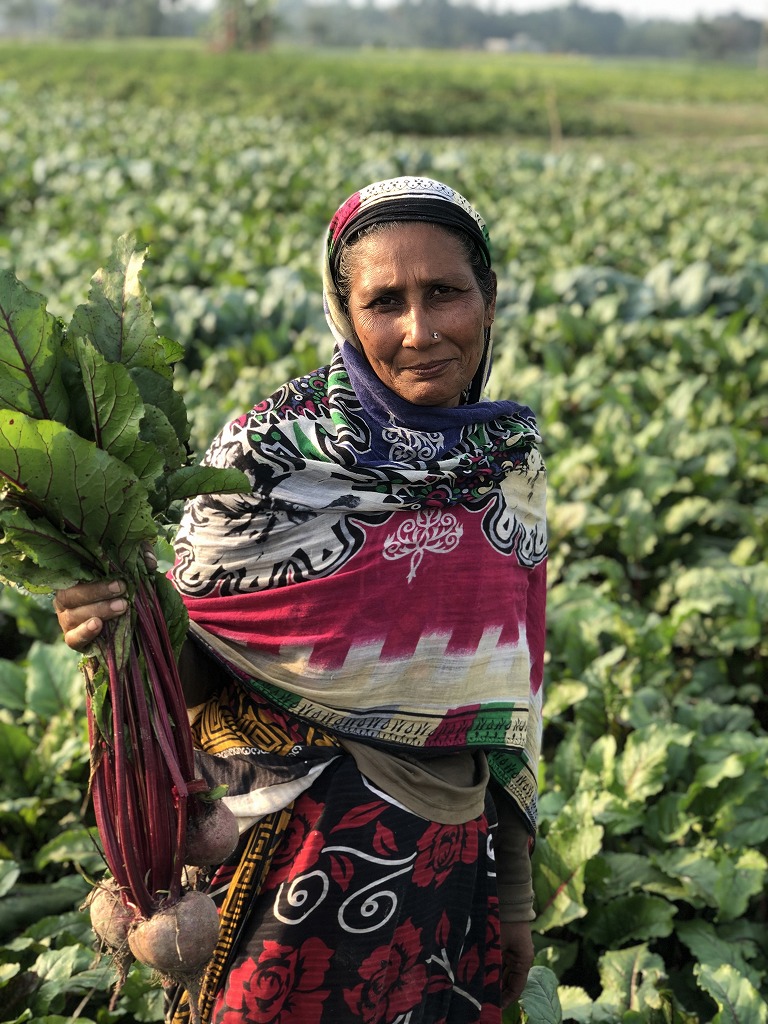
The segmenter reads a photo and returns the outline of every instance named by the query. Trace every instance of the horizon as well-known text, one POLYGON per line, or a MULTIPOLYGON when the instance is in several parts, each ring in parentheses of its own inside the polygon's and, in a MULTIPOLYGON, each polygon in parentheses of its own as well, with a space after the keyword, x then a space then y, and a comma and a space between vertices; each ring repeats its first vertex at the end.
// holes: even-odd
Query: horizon
MULTIPOLYGON (((671 11, 669 0, 586 0, 582 3, 573 0, 577 5, 608 13, 613 12, 619 14, 626 20, 663 20, 675 22, 693 22, 700 17, 707 20, 732 14, 768 23, 768 0, 678 0, 671 11)), ((474 5, 482 9, 495 9, 503 12, 524 14, 561 7, 569 6, 568 0, 523 0, 519 3, 512 0, 474 0, 474 5)), ((214 9, 217 0, 186 0, 186 5, 203 11, 214 9)), ((378 0, 382 6, 391 6, 400 0, 378 0)), ((333 0, 313 0, 318 7, 333 0)), ((364 4, 369 0, 349 0, 357 6, 364 4)), ((472 2, 472 0, 460 0, 460 2, 472 2)))

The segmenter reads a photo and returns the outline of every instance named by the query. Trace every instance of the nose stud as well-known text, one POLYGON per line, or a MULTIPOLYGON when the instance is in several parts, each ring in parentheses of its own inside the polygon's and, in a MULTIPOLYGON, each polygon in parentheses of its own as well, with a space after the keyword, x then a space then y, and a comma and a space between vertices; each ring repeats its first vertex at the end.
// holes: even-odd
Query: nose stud
POLYGON ((432 333, 431 337, 436 340, 440 337, 439 336, 438 332, 432 332, 432 333))

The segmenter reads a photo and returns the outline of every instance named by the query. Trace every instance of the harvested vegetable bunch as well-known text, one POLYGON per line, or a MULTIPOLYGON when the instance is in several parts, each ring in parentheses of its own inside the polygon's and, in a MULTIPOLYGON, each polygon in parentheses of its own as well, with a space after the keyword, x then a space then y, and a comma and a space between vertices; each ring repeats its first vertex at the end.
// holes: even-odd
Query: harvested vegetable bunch
POLYGON ((150 302, 139 278, 144 259, 129 236, 119 239, 109 264, 94 275, 87 302, 76 309, 68 327, 47 311, 45 298, 28 290, 9 270, 0 274, 0 580, 37 592, 48 592, 88 580, 120 577, 127 584, 131 613, 105 625, 84 662, 91 755, 91 792, 99 834, 132 949, 142 950, 138 958, 151 960, 152 939, 142 939, 140 931, 171 915, 179 954, 152 965, 193 992, 194 979, 211 954, 218 924, 214 907, 186 912, 182 880, 188 818, 205 813, 204 783, 195 779, 192 741, 176 660, 188 626, 185 608, 165 576, 147 568, 144 549, 170 533, 179 501, 195 494, 247 490, 247 478, 238 472, 193 465, 187 448, 189 429, 183 400, 173 387, 173 366, 183 352, 178 345, 157 335, 150 302), (208 949, 191 964, 181 954, 185 915, 191 918, 192 940, 199 945, 203 931, 211 937, 208 949))

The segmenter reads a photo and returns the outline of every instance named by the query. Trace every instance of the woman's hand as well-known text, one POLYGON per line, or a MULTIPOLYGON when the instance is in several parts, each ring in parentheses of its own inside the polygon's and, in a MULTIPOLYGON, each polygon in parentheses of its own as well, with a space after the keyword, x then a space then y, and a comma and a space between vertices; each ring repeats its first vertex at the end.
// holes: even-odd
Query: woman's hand
MULTIPOLYGON (((101 633, 104 622, 117 618, 127 610, 126 587, 122 580, 105 580, 97 582, 78 584, 70 588, 56 592, 54 598, 54 608, 67 645, 74 650, 81 651, 101 633)), ((208 656, 197 646, 187 641, 183 645, 179 662, 179 670, 187 706, 191 708, 205 702, 221 683, 221 673, 212 658, 208 656)), ((152 566, 147 555, 148 565, 152 566)))
POLYGON ((101 631, 104 622, 116 618, 127 610, 128 603, 125 597, 126 587, 120 579, 78 584, 73 587, 55 592, 53 605, 67 645, 73 649, 79 651, 86 647, 101 631))
POLYGON ((518 999, 524 989, 529 971, 534 961, 534 950, 529 922, 500 922, 500 934, 502 958, 502 1008, 506 1008, 518 999))

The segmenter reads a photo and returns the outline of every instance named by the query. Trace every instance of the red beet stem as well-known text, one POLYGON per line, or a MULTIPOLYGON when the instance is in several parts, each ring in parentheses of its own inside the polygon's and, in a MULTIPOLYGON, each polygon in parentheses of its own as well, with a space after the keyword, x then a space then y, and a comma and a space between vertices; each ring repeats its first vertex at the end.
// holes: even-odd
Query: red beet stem
POLYGON ((106 742, 101 738, 95 725, 91 694, 89 692, 87 701, 88 723, 92 755, 92 767, 90 785, 96 820, 104 851, 106 861, 112 872, 118 885, 124 889, 128 881, 123 865, 118 839, 112 824, 116 817, 116 810, 110 789, 106 782, 114 775, 110 766, 103 763, 111 758, 106 742))
POLYGON ((139 587, 136 596, 137 620, 149 662, 156 668, 162 685, 155 688, 156 698, 162 697, 167 709, 166 714, 161 720, 164 725, 174 729, 177 757, 181 772, 188 782, 195 778, 195 771, 192 738, 187 723, 187 710, 177 664, 172 655, 172 647, 166 624, 155 588, 139 587))
POLYGON ((164 887, 169 859, 173 857, 169 827, 167 791, 169 787, 168 774, 153 741, 153 732, 139 660, 135 643, 132 648, 129 668, 131 707, 131 719, 135 734, 133 742, 136 756, 136 778, 143 786, 144 835, 139 838, 146 844, 147 882, 149 891, 154 893, 156 886, 164 887))
POLYGON ((141 842, 140 826, 142 815, 137 805, 135 762, 130 757, 125 745, 124 718, 124 682, 121 673, 117 671, 113 647, 107 649, 111 689, 114 738, 114 776, 117 814, 116 829, 120 844, 120 851, 128 878, 132 900, 138 907, 143 915, 149 916, 153 908, 152 895, 146 887, 147 865, 139 863, 137 856, 141 842))
POLYGON ((111 736, 101 736, 90 698, 88 706, 93 766, 91 787, 97 823, 109 869, 130 903, 142 917, 149 917, 161 906, 176 902, 180 897, 189 794, 204 785, 195 778, 193 748, 181 683, 166 625, 153 585, 139 584, 133 600, 135 619, 127 658, 118 655, 118 626, 108 626, 99 642, 102 664, 106 669, 109 691, 103 714, 111 713, 111 736))

